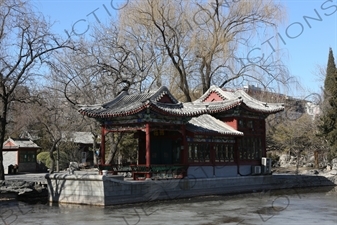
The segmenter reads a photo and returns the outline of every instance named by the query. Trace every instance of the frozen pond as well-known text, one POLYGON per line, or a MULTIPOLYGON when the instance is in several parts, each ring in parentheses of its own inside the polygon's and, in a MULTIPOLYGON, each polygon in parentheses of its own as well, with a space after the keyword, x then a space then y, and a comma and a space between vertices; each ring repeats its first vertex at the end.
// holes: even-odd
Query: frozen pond
POLYGON ((98 225, 102 224, 141 225, 161 224, 188 225, 192 224, 207 225, 234 224, 264 224, 283 225, 312 224, 337 225, 337 188, 329 187, 331 188, 316 188, 297 190, 292 189, 290 190, 259 192, 251 194, 246 194, 234 196, 211 196, 188 199, 128 205, 118 207, 114 206, 108 207, 94 207, 74 205, 48 205, 40 204, 30 205, 20 202, 0 202, 0 225, 5 224, 75 224, 91 224, 98 225))

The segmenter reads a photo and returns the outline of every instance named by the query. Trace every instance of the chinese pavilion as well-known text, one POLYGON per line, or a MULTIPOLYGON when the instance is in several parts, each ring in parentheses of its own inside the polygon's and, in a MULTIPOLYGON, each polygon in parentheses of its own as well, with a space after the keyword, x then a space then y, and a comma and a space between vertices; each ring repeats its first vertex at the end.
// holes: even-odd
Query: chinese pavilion
POLYGON ((164 170, 175 170, 174 177, 191 176, 196 178, 225 177, 251 174, 251 167, 261 165, 261 158, 266 156, 266 135, 265 120, 267 116, 284 110, 284 105, 276 103, 267 103, 256 100, 242 90, 229 91, 213 86, 198 99, 192 102, 184 103, 177 101, 166 87, 161 87, 157 91, 140 94, 130 94, 125 91, 121 93, 113 100, 105 104, 85 106, 81 106, 79 112, 84 115, 95 119, 100 122, 102 133, 101 146, 102 164, 104 164, 105 148, 105 135, 110 132, 133 132, 138 141, 138 162, 133 172, 135 178, 142 176, 149 178, 159 174, 164 170))

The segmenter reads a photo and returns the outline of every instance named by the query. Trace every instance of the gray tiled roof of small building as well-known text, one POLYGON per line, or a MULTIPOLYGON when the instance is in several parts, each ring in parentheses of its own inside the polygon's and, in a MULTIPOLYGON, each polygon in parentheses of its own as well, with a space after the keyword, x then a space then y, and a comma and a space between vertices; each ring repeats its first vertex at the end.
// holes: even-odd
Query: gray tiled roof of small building
POLYGON ((17 147, 26 148, 41 148, 38 145, 29 139, 22 139, 10 138, 6 140, 4 144, 8 142, 6 141, 10 141, 14 143, 16 145, 14 146, 7 146, 3 148, 13 148, 17 147))
POLYGON ((76 132, 66 131, 62 131, 62 138, 65 142, 66 141, 68 140, 78 144, 93 144, 93 137, 94 137, 92 133, 90 132, 76 132))
POLYGON ((195 117, 189 120, 186 126, 186 129, 194 133, 216 133, 226 135, 243 136, 242 132, 236 130, 225 123, 215 118, 208 114, 204 114, 197 117, 195 117))

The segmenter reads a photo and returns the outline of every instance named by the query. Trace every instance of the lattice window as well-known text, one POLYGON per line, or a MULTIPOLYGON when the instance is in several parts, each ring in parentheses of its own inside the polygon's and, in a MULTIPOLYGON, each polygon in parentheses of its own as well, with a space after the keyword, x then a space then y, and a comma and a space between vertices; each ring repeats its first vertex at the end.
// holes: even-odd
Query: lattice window
POLYGON ((210 151, 209 144, 203 143, 190 143, 189 146, 189 158, 188 156, 189 162, 203 163, 201 162, 210 162, 210 151))
POLYGON ((19 160, 20 163, 35 163, 36 161, 35 155, 35 151, 20 151, 19 154, 20 155, 19 160))
POLYGON ((234 149, 233 144, 219 144, 215 145, 215 162, 234 162, 234 149))
POLYGON ((262 155, 262 139, 258 137, 245 137, 239 141, 239 156, 241 160, 257 160, 261 159, 262 155))

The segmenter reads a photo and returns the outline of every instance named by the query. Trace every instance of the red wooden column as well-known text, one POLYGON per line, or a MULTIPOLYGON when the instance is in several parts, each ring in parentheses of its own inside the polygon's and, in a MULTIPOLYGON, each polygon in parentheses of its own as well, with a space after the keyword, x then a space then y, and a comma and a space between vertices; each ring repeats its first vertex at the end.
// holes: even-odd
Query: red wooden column
MULTIPOLYGON (((151 159, 150 154, 150 124, 148 123, 147 122, 145 130, 146 136, 146 166, 149 170, 151 164, 150 157, 151 159)), ((147 173, 146 176, 146 178, 151 178, 151 174, 147 173)))
POLYGON ((105 126, 106 125, 102 124, 101 129, 101 147, 100 145, 101 150, 100 155, 101 153, 101 165, 104 165, 105 163, 105 134, 106 134, 105 130, 105 126))

